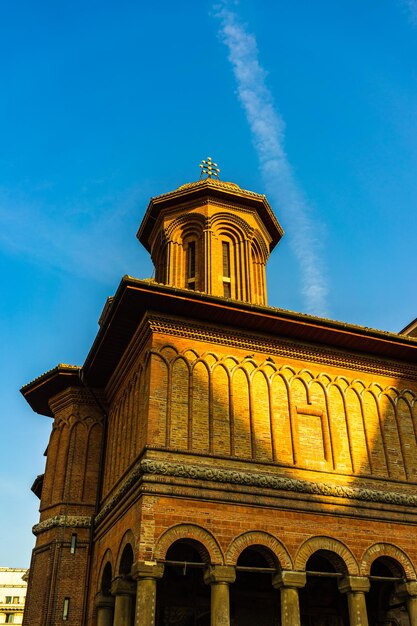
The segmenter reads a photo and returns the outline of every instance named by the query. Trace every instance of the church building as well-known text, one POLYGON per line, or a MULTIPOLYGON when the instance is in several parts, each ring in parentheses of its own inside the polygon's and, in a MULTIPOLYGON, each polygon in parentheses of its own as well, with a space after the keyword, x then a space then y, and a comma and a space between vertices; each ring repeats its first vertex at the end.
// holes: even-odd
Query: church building
POLYGON ((21 392, 33 410, 53 420, 44 475, 37 477, 32 488, 40 500, 40 519, 33 529, 36 541, 31 560, 24 626, 201 626, 417 626, 417 342, 414 322, 398 335, 267 306, 266 262, 284 233, 265 196, 218 179, 216 164, 206 159, 201 179, 151 199, 137 235, 155 264, 155 279, 143 280, 124 275, 114 296, 108 299, 100 319, 97 335, 83 366, 60 364, 23 387, 21 392))

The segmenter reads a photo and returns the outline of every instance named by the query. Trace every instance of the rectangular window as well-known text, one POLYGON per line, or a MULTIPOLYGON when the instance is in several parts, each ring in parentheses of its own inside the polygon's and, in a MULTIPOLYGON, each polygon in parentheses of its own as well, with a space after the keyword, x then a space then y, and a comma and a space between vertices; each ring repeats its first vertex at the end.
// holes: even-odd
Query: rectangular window
POLYGON ((18 604, 20 602, 20 598, 18 596, 14 596, 13 598, 13 602, 14 604, 18 604))
POLYGON ((194 278, 195 278, 195 242, 189 242, 187 250, 187 257, 188 255, 187 264, 187 278, 188 280, 194 278))
POLYGON ((76 550, 77 540, 77 535, 78 534, 74 533, 71 535, 70 554, 74 554, 76 550))
POLYGON ((223 277, 227 277, 230 278, 230 249, 229 242, 222 242, 222 247, 223 269, 223 277))
POLYGON ((224 291, 224 297, 230 298, 231 296, 231 287, 230 282, 225 282, 223 283, 224 291))
POLYGON ((13 624, 14 622, 14 614, 6 614, 5 623, 8 624, 13 624))
POLYGON ((62 616, 63 621, 67 621, 68 620, 69 610, 70 598, 66 597, 64 598, 63 609, 63 618, 62 616))
POLYGON ((12 596, 6 596, 5 599, 5 603, 7 604, 11 604, 12 600, 12 596))
POLYGON ((188 243, 186 251, 187 256, 186 260, 187 266, 186 287, 189 289, 196 290, 196 242, 192 241, 188 243))

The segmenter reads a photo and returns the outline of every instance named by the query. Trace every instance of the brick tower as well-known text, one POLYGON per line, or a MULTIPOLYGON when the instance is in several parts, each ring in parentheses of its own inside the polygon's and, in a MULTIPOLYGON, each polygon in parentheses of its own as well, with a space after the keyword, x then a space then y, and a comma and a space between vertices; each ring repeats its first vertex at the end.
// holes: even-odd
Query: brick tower
POLYGON ((396 335, 267 307, 265 267, 269 255, 283 233, 265 197, 217 179, 215 163, 203 162, 204 178, 152 199, 137 234, 155 264, 155 280, 142 281, 126 275, 101 314, 99 331, 82 368, 60 364, 21 389, 32 409, 54 419, 44 475, 36 479, 33 489, 40 498, 40 521, 34 528, 36 543, 31 562, 25 626, 54 626, 64 621, 71 626, 222 626, 276 625, 285 626, 378 626, 382 624, 417 626, 417 549, 415 539, 417 503, 417 342, 405 334, 396 335))

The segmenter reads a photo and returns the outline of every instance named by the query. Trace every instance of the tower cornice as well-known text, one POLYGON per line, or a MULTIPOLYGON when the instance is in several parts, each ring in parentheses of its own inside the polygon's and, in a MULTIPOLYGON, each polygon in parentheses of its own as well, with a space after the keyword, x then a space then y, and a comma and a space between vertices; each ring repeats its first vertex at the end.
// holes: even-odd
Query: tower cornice
POLYGON ((236 184, 208 178, 203 180, 185 184, 170 192, 151 198, 141 225, 137 233, 137 238, 150 253, 150 238, 156 221, 161 211, 202 198, 211 198, 239 204, 256 211, 264 223, 271 237, 270 252, 277 245, 284 233, 269 204, 265 195, 243 189, 236 184))

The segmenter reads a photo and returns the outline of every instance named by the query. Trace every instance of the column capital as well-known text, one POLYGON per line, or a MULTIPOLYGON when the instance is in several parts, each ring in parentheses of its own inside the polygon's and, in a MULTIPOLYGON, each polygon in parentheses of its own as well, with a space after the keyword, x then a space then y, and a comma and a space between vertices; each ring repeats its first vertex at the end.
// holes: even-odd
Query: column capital
POLYGON ((114 605, 114 598, 112 595, 101 593, 103 592, 98 592, 95 597, 94 602, 95 607, 100 608, 112 608, 114 605))
POLYGON ((111 587, 111 593, 116 596, 121 595, 134 596, 136 592, 136 587, 133 581, 120 576, 112 580, 111 587))
POLYGON ((164 571, 164 565, 155 561, 138 561, 133 564, 131 571, 132 578, 136 580, 147 578, 152 578, 159 579, 163 577, 164 571))
POLYGON ((206 584, 225 583, 230 584, 235 582, 236 576, 236 569, 232 566, 225 566, 221 565, 213 566, 210 565, 204 572, 204 581, 206 584))
POLYGON ((401 596, 406 597, 413 597, 413 598, 417 597, 417 581, 404 581, 397 584, 396 589, 397 593, 401 596))
POLYGON ((305 586, 306 582, 306 572, 286 570, 282 570, 276 574, 272 578, 272 584, 274 588, 279 589, 283 587, 292 588, 301 588, 305 586))
POLYGON ((368 592, 370 588, 370 582, 369 578, 360 576, 352 576, 348 575, 338 580, 338 588, 341 593, 356 592, 368 592))

